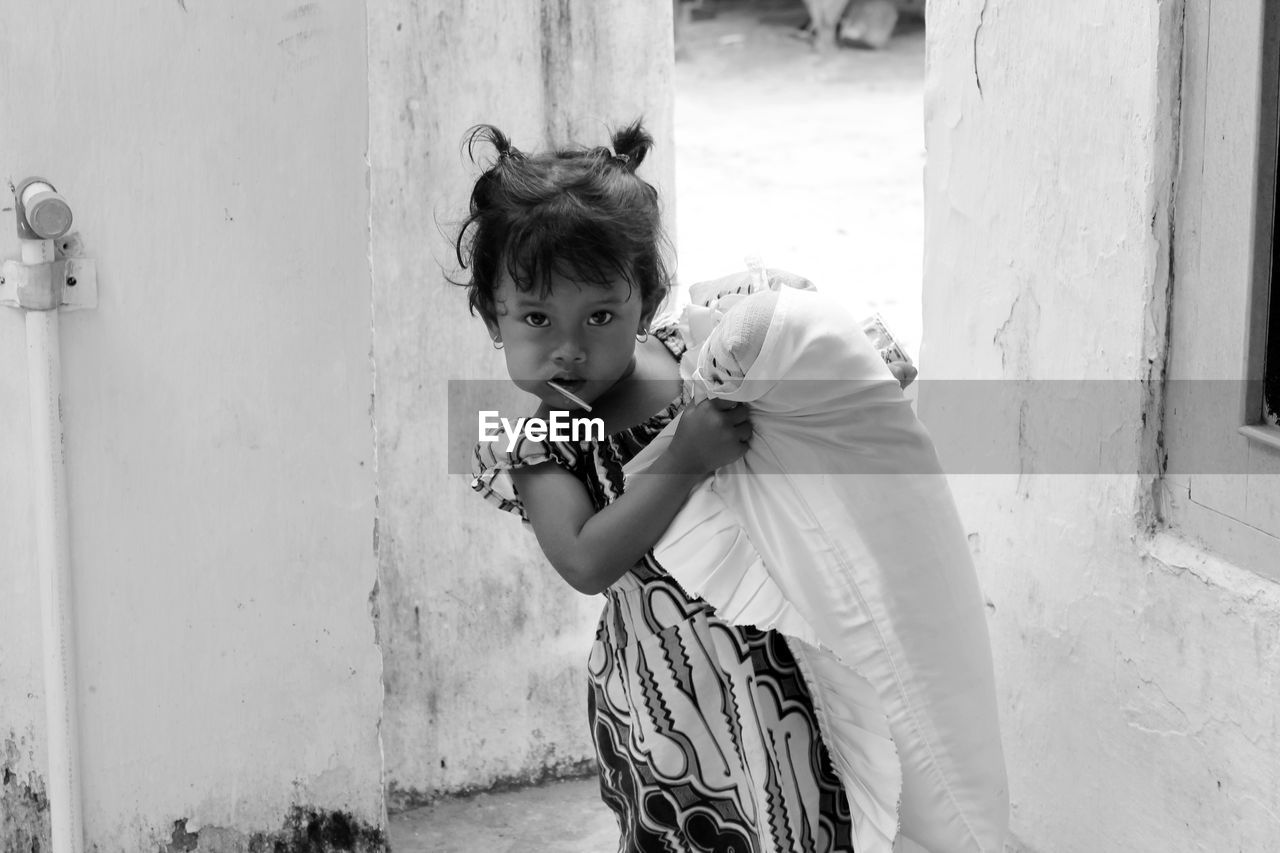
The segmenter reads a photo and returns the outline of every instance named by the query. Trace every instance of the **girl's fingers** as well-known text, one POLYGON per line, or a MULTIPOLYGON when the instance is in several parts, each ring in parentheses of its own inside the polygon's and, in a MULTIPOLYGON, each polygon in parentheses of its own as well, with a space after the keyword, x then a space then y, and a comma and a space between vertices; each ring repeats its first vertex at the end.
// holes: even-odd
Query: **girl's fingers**
POLYGON ((730 401, 719 398, 715 398, 712 402, 716 409, 725 413, 730 422, 736 425, 749 420, 750 416, 750 407, 744 403, 730 401))

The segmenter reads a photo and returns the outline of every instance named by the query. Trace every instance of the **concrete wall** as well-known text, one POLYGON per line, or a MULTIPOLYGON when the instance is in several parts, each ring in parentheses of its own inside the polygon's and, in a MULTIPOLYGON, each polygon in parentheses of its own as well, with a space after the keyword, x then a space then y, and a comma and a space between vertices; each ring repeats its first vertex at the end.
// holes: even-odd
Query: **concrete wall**
MULTIPOLYGON (((479 170, 459 150, 465 131, 475 123, 495 123, 526 151, 571 141, 589 145, 608 144, 608 129, 644 113, 659 146, 641 170, 669 196, 672 180, 671 17, 670 4, 588 0, 544 0, 532 3, 397 0, 369 6, 374 317, 375 335, 380 637, 385 659, 387 695, 383 729, 388 787, 393 808, 440 794, 581 771, 593 760, 585 714, 585 664, 601 600, 579 596, 554 573, 517 519, 482 502, 468 486, 465 459, 447 459, 448 381, 507 377, 480 321, 467 315, 465 293, 444 280, 457 272, 451 242, 479 170)), ((508 412, 530 406, 508 392, 508 412)))
MULTIPOLYGON (((926 94, 926 247, 920 412, 926 423, 944 425, 950 412, 931 403, 927 379, 1122 379, 1144 391, 1114 424, 1105 474, 962 476, 953 482, 987 594, 1013 803, 1013 830, 1025 849, 1053 853, 1108 850, 1272 850, 1280 833, 1280 679, 1280 589, 1242 566, 1233 565, 1164 525, 1151 496, 1159 486, 1147 472, 1157 457, 1171 284, 1171 199, 1177 167, 1183 9, 1179 2, 1028 4, 1005 0, 930 2, 926 94)), ((1020 431, 1016 416, 1006 425, 1028 471, 1055 449, 1054 442, 1099 415, 1085 402, 1052 432, 1020 431)))
MULTIPOLYGON (((0 166, 9 179, 45 174, 70 198, 86 254, 99 265, 100 307, 62 318, 63 366, 76 616, 85 826, 90 849, 105 853, 164 850, 242 851, 253 838, 278 850, 306 849, 309 828, 345 849, 375 848, 383 815, 378 728, 383 683, 369 600, 375 581, 368 193, 366 36, 363 5, 338 2, 79 4, 53 0, 8 9, 0 43, 0 166)), ((0 308, 0 758, 3 786, 0 850, 48 849, 42 814, 46 756, 22 316, 0 308)), ((3 214, 0 235, 4 256, 17 256, 12 213, 3 214)))

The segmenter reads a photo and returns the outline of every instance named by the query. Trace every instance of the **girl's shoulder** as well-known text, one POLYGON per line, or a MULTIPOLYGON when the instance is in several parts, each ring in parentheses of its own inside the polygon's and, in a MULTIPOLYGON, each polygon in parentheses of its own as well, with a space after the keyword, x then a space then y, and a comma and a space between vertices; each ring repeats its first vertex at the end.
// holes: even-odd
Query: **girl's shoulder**
POLYGON ((687 350, 688 346, 682 331, 678 318, 671 316, 655 318, 650 332, 669 349, 678 363, 687 350))

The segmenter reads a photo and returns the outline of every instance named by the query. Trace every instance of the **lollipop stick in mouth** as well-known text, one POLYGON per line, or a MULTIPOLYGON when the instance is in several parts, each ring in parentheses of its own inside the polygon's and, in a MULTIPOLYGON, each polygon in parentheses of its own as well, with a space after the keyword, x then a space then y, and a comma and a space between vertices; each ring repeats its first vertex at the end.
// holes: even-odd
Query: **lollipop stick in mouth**
POLYGON ((586 402, 553 380, 548 380, 546 383, 559 393, 579 406, 579 407, 588 412, 592 411, 592 407, 586 402))

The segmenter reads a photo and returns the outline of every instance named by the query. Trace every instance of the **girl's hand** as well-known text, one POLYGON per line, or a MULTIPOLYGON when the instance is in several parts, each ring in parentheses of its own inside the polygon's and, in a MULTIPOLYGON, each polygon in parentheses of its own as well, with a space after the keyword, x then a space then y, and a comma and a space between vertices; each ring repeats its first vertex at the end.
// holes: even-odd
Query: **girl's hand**
POLYGON ((747 450, 752 433, 749 406, 722 399, 704 399, 684 410, 667 453, 672 454, 678 469, 699 475, 708 473, 743 456, 747 450))
POLYGON ((744 455, 751 435, 749 406, 719 399, 701 401, 684 409, 670 443, 649 468, 628 478, 624 494, 597 511, 584 485, 571 473, 551 461, 510 471, 542 550, 558 573, 577 590, 589 595, 603 591, 631 569, 659 539, 689 495, 707 473, 744 455))

